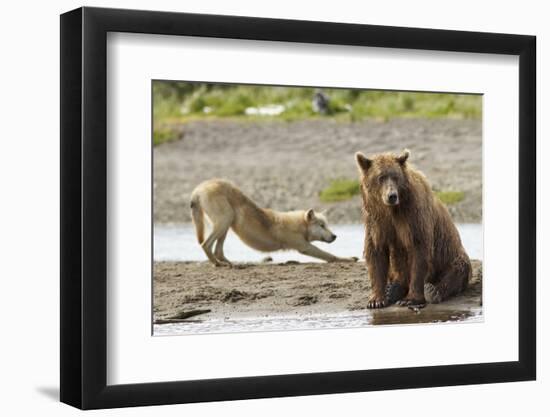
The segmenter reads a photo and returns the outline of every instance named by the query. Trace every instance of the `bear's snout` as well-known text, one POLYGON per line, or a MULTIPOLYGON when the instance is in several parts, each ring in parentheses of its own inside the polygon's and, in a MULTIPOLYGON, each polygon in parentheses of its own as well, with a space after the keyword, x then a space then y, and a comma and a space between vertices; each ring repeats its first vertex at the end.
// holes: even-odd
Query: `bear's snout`
POLYGON ((397 205, 399 201, 398 200, 398 196, 397 192, 391 192, 388 194, 387 201, 388 199, 388 204, 393 205, 397 205))
POLYGON ((336 241, 337 236, 334 234, 332 234, 330 238, 328 240, 329 243, 332 243, 335 239, 336 241))

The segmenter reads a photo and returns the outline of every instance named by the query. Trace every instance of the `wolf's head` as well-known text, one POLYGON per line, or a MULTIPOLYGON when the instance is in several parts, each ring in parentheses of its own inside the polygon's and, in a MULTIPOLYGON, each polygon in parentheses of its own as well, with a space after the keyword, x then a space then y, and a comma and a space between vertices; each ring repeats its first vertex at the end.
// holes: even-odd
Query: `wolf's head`
POLYGON ((410 153, 406 148, 400 155, 393 154, 389 153, 376 155, 370 158, 368 158, 360 152, 355 153, 356 162, 360 172, 362 189, 367 192, 369 196, 380 200, 385 206, 397 206, 404 199, 406 190, 406 163, 410 153))
POLYGON ((307 235, 309 241, 321 241, 329 243, 333 242, 337 236, 328 228, 327 219, 323 213, 317 213, 312 209, 308 209, 304 214, 304 219, 307 225, 307 235))

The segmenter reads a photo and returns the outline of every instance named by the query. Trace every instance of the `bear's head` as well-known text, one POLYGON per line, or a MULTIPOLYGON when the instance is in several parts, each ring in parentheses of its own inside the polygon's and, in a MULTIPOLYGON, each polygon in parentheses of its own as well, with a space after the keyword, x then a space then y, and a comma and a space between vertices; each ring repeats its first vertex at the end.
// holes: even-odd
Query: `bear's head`
POLYGON ((360 172, 361 182, 363 190, 371 197, 378 199, 384 204, 388 206, 397 206, 402 202, 405 196, 407 180, 406 171, 407 167, 406 164, 410 153, 406 148, 402 153, 398 155, 390 153, 379 154, 368 158, 359 151, 355 155, 356 162, 360 172))

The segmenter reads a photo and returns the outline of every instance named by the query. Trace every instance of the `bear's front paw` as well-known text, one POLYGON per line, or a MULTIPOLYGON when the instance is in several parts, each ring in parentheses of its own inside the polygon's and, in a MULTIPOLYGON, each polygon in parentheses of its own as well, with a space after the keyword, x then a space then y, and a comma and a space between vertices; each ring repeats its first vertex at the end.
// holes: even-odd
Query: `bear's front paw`
POLYGON ((368 301, 367 306, 368 309, 373 309, 382 308, 386 306, 386 302, 384 298, 374 296, 368 301))
POLYGON ((403 307, 408 307, 423 308, 426 306, 426 302, 424 298, 417 298, 407 297, 403 299, 398 301, 397 302, 396 304, 403 307))
POLYGON ((434 285, 430 283, 426 283, 424 287, 424 294, 427 302, 429 303, 436 304, 442 302, 442 298, 441 294, 438 289, 434 285))
POLYGON ((404 286, 397 282, 392 282, 387 285, 385 290, 386 302, 389 306, 402 299, 406 295, 407 291, 404 286))

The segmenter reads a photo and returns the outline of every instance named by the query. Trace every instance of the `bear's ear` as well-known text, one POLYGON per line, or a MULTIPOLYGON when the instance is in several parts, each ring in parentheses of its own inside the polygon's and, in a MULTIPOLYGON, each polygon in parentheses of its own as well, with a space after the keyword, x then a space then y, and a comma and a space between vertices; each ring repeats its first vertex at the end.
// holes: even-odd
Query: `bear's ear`
POLYGON ((356 162, 360 170, 365 171, 365 172, 369 169, 372 164, 372 161, 366 157, 363 153, 359 152, 356 152, 355 155, 356 162))
POLYGON ((305 220, 308 221, 308 222, 313 220, 315 216, 314 210, 312 209, 310 209, 306 211, 304 217, 305 215, 305 220))
POLYGON ((404 149, 401 154, 397 157, 397 161, 402 165, 404 165, 410 155, 410 151, 408 149, 404 149))

